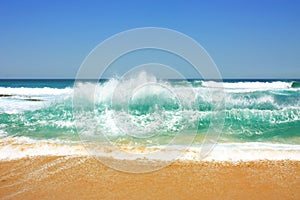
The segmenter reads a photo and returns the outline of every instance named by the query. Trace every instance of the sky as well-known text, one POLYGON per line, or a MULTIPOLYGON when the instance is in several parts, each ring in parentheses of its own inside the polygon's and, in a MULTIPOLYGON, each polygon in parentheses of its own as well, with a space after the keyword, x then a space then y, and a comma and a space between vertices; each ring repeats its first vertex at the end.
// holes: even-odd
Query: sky
POLYGON ((74 78, 82 62, 92 49, 102 41, 117 33, 130 29, 144 27, 160 27, 172 29, 183 33, 191 37, 204 47, 216 64, 223 78, 300 78, 300 1, 294 0, 224 0, 196 1, 184 0, 180 1, 172 0, 156 0, 96 1, 66 0, 56 1, 26 0, 22 1, 16 0, 0 0, 0 78, 74 78))

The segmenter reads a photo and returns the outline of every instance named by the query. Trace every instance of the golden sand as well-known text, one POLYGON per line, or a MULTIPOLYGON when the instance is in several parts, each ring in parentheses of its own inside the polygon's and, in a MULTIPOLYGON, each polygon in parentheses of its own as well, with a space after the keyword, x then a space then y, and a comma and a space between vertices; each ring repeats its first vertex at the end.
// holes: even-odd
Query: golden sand
MULTIPOLYGON (((87 157, 37 157, 8 161, 2 161, 0 165, 0 199, 117 199, 300 199, 300 161, 264 161, 232 163, 202 162, 180 162, 174 163, 160 170, 151 173, 135 174, 120 172, 105 166, 97 160, 87 157)), ((126 165, 134 167, 134 161, 114 161, 126 165)))

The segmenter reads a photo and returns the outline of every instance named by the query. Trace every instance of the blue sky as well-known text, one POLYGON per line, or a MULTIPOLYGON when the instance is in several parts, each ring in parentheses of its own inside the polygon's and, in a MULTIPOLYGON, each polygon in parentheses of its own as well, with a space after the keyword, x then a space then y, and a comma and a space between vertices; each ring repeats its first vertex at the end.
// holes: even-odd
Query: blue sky
POLYGON ((214 60, 224 78, 300 78, 300 1, 282 0, 258 1, 254 0, 194 1, 155 1, 138 0, 116 1, 34 1, 0 0, 0 78, 74 78, 79 67, 84 59, 95 46, 105 39, 119 32, 134 28, 152 26, 170 28, 181 32, 193 38, 205 48, 214 60))

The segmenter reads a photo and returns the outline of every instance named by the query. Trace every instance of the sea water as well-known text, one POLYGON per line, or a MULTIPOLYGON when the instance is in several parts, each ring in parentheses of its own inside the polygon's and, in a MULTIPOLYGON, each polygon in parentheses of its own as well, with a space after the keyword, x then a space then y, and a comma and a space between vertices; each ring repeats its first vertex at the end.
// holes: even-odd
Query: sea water
MULTIPOLYGON (((149 85, 132 94, 130 100, 118 99, 114 90, 121 85, 121 92, 132 91, 132 80, 121 80, 117 78, 97 81, 97 87, 90 92, 92 81, 84 80, 13 80, 0 80, 0 159, 5 160, 16 159, 28 156, 51 155, 90 155, 89 151, 85 149, 86 140, 93 140, 101 152, 101 156, 111 156, 119 159, 123 159, 122 155, 107 150, 105 144, 115 145, 132 152, 132 157, 125 159, 134 159, 143 157, 142 147, 165 151, 167 155, 172 151, 180 151, 184 149, 186 153, 179 159, 188 160, 199 160, 199 154, 211 123, 214 104, 209 95, 210 87, 222 87, 225 96, 224 113, 224 123, 219 137, 214 139, 216 144, 205 160, 235 161, 244 160, 258 160, 262 159, 277 160, 287 159, 300 160, 300 90, 297 86, 297 80, 226 80, 222 83, 211 80, 158 80, 154 77, 145 77, 155 84, 149 85), (82 92, 83 102, 88 104, 92 103, 93 109, 83 110, 78 119, 78 113, 74 117, 74 90, 82 92), (191 144, 186 144, 184 139, 166 150, 161 150, 178 134, 189 136, 195 134, 191 144), (156 84, 167 85, 168 90, 156 86, 156 84), (95 119, 95 123, 90 124, 90 118, 95 119), (192 87, 193 95, 187 93, 192 87), (176 94, 180 94, 182 98, 178 99, 176 94), (85 128, 79 133, 78 128, 85 128)), ((152 159, 164 159, 164 157, 156 158, 152 159)))

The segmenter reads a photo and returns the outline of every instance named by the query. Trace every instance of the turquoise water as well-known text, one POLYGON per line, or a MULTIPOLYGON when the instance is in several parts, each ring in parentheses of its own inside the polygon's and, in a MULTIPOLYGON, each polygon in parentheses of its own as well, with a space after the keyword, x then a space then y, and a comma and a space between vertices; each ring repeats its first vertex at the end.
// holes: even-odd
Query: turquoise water
MULTIPOLYGON (((91 129, 86 130, 87 135, 97 136, 98 132, 102 132, 111 140, 122 142, 132 140, 142 142, 147 138, 147 144, 163 144, 167 142, 178 133, 182 132, 187 135, 191 132, 197 130, 197 136, 195 142, 200 141, 206 133, 209 127, 214 106, 207 94, 208 81, 195 80, 157 81, 166 84, 174 91, 182 95, 183 99, 178 99, 175 94, 167 90, 153 86, 139 90, 130 98, 130 102, 124 102, 115 98, 113 90, 121 82, 113 78, 113 80, 99 81, 97 89, 92 96, 88 91, 89 81, 79 81, 75 87, 73 80, 0 80, 0 133, 6 137, 26 137, 37 140, 52 139, 76 141, 81 140, 78 136, 73 114, 73 95, 74 87, 83 92, 87 98, 93 98, 93 109, 85 111, 82 115, 81 123, 90 117, 94 117, 97 125, 84 124, 91 129), (194 98, 184 95, 188 88, 192 88, 195 94, 194 98)), ((300 144, 300 89, 296 87, 298 82, 277 80, 225 80, 223 85, 226 100, 225 109, 225 119, 220 141, 227 142, 264 142, 294 144, 300 144)), ((130 87, 130 84, 121 89, 126 93, 126 88, 130 87)))

